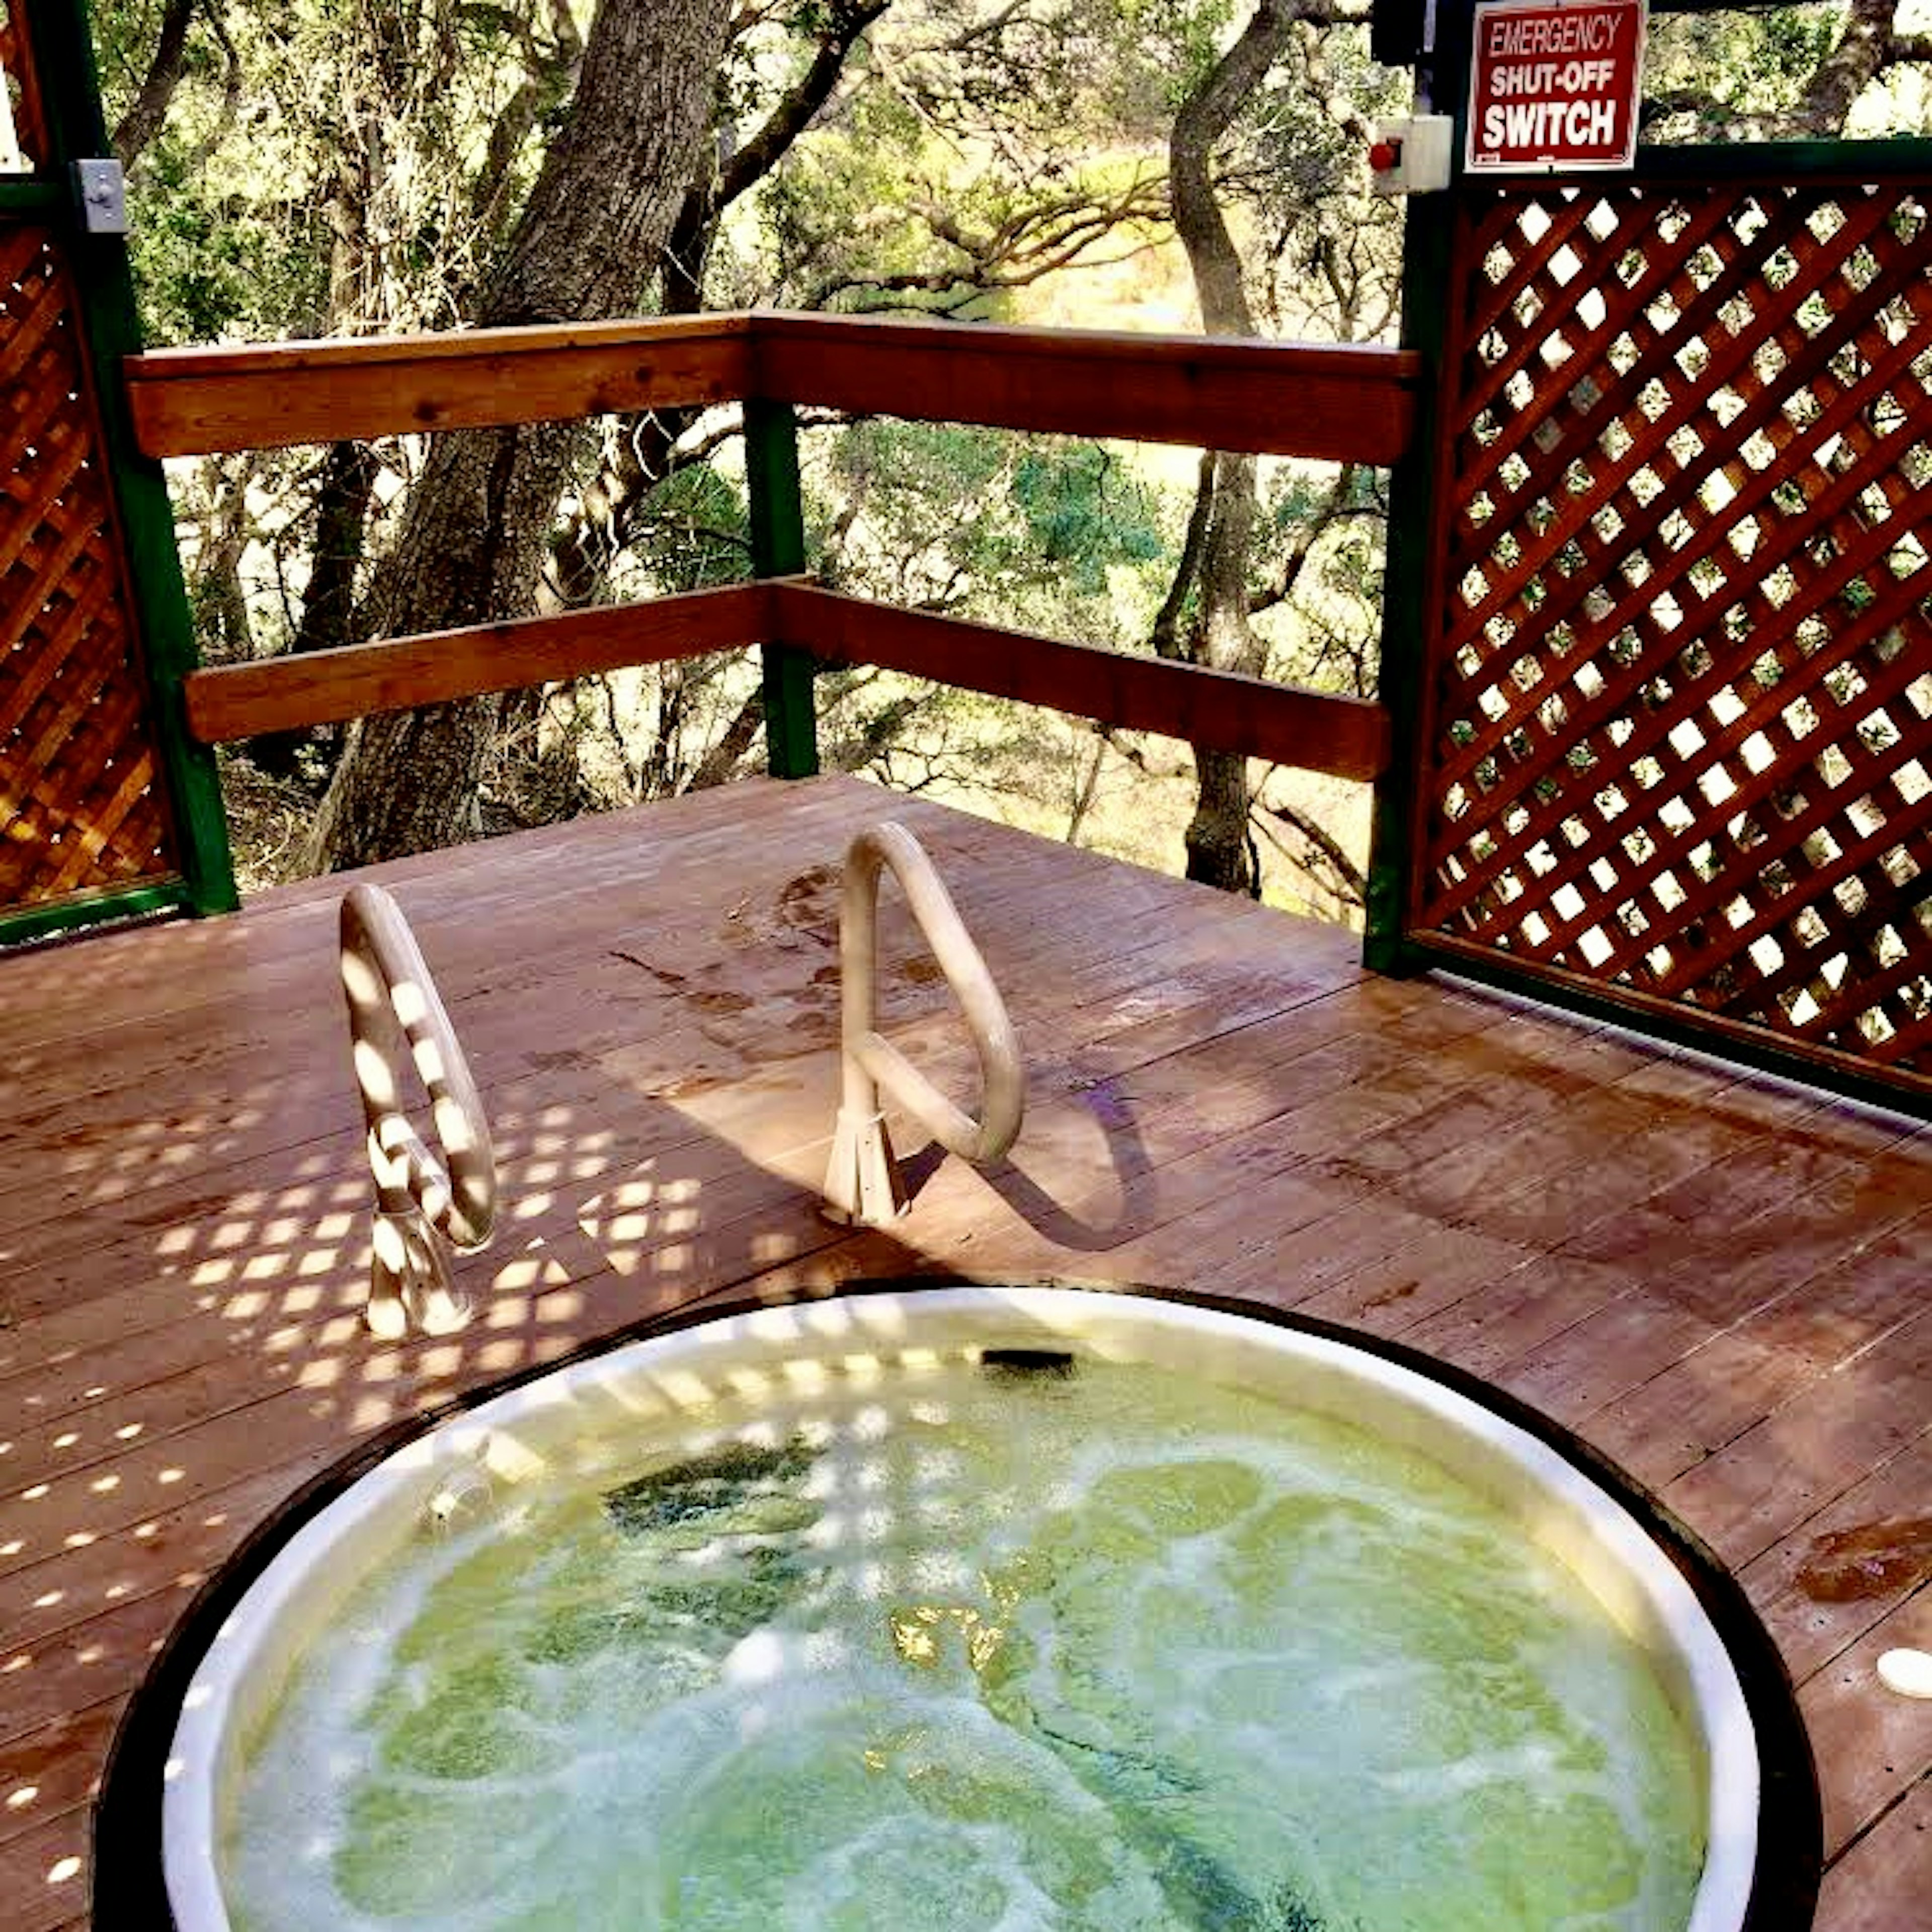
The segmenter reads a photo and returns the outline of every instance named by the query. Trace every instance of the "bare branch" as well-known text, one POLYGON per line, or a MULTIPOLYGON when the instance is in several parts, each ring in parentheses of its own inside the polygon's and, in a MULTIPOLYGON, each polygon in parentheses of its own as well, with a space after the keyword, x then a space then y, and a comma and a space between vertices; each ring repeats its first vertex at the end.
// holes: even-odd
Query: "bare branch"
POLYGON ((892 0, 840 0, 832 8, 827 30, 807 71, 781 99, 761 127, 738 148, 721 173, 713 202, 714 210, 722 211, 770 171, 829 100, 838 82, 851 50, 864 31, 886 11, 892 0))
POLYGON ((1115 196, 1100 202, 1079 193, 1024 208, 992 230, 974 234, 937 202, 922 202, 916 211, 933 235, 965 259, 959 265, 932 269, 832 279, 813 290, 808 306, 826 308, 841 295, 868 292, 881 296, 925 293, 950 296, 952 308, 964 306, 980 295, 1025 287, 1069 267, 1107 268, 1136 259, 1160 245, 1150 238, 1096 259, 1088 252, 1125 226, 1159 220, 1164 212, 1164 184, 1156 178, 1137 177, 1115 196))
POLYGON ((1272 578, 1250 592, 1249 607, 1250 615, 1280 606, 1292 595, 1310 560, 1323 537, 1339 523, 1355 518, 1378 522, 1386 514, 1379 503, 1363 504, 1352 502, 1361 471, 1359 464, 1342 464, 1320 504, 1302 525, 1272 578))
POLYGON ((704 267, 720 214, 776 166, 830 100, 844 71, 847 60, 860 37, 892 4, 892 0, 835 0, 825 32, 807 70, 779 100, 761 126, 735 150, 713 178, 694 184, 687 193, 664 248, 664 309, 667 314, 695 314, 702 308, 704 267))
POLYGON ((1196 494, 1184 538, 1181 556, 1151 631, 1150 642, 1156 656, 1170 660, 1182 659, 1186 654, 1182 646, 1180 626, 1186 605, 1197 584, 1211 520, 1214 499, 1214 458, 1212 452, 1204 452, 1200 460, 1196 494))
POLYGON ((124 167, 130 169, 162 129, 170 103, 184 73, 190 28, 200 0, 166 0, 152 56, 135 98, 112 132, 112 148, 124 167))
POLYGON ((1257 802, 1257 810, 1262 830, 1290 861, 1309 868, 1267 826, 1265 818, 1270 817, 1287 825, 1333 869, 1341 883, 1342 896, 1358 905, 1366 902, 1366 877, 1348 854, 1316 819, 1293 805, 1257 802))

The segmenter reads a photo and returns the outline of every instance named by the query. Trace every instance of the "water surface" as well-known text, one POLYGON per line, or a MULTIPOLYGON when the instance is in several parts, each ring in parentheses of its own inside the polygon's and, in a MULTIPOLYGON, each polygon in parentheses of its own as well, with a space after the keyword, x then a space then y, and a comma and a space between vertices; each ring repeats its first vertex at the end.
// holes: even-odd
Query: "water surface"
POLYGON ((1183 1376, 1082 1361, 1073 1373, 956 1364, 829 1382, 812 1399, 752 1410, 720 1404, 635 1440, 584 1445, 594 1479, 554 1473, 496 1492, 452 1534, 425 1533, 358 1592, 298 1668, 247 1769, 223 1849, 224 1885, 244 1932, 1644 1932, 1684 1924, 1702 1858, 1701 1760, 1646 1665, 1568 1574, 1436 1466, 1337 1422, 1183 1376))

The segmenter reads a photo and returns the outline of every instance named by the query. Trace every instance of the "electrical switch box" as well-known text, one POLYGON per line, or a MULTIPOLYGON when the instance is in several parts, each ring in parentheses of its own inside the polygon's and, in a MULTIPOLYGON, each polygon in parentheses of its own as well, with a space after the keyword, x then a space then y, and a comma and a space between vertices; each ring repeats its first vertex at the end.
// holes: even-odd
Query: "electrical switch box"
POLYGON ((121 164, 116 160, 95 158, 76 160, 73 167, 83 230, 92 235, 124 235, 128 227, 124 172, 121 164))
POLYGON ((1379 124, 1370 156, 1375 190, 1390 195, 1440 191, 1450 185, 1454 159, 1454 122, 1449 116, 1429 114, 1379 124))

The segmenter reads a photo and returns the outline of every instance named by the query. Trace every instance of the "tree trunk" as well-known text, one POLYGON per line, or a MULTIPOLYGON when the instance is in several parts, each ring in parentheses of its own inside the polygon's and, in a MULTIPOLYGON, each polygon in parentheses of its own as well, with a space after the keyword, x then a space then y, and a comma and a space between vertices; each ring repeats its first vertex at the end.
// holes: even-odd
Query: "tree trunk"
POLYGON ((130 171, 161 130, 184 69, 189 33, 199 0, 166 0, 153 52, 136 98, 114 129, 110 140, 116 154, 130 171))
POLYGON ((1838 45, 1814 73, 1804 96, 1773 130, 1775 138, 1829 137, 1841 134, 1854 104, 1890 58, 1896 33, 1897 0, 1854 0, 1838 45))
MULTIPOLYGON (((1209 512, 1197 583, 1198 608, 1190 655, 1191 661, 1218 669, 1253 674, 1260 669, 1261 647, 1248 622, 1247 565, 1256 505, 1256 464, 1252 457, 1219 452, 1205 468, 1202 486, 1208 494, 1209 512)), ((1248 820, 1251 803, 1247 758, 1240 753, 1196 746, 1196 803, 1185 835, 1186 877, 1228 891, 1259 896, 1260 873, 1248 820)))
MULTIPOLYGON (((676 214, 705 126, 729 0, 603 0, 590 32, 570 117, 550 148, 502 263, 485 286, 476 321, 484 326, 614 318, 634 308, 676 214)), ((372 634, 400 635, 526 614, 537 597, 550 530, 583 430, 579 424, 542 424, 440 436, 402 515, 395 544, 371 592, 372 634)), ((448 844, 474 832, 481 780, 501 704, 488 698, 369 718, 356 728, 319 814, 310 856, 322 869, 340 869, 448 844)))
MULTIPOLYGON (((1214 189, 1210 164, 1214 148, 1286 45, 1298 11, 1281 0, 1260 0, 1248 26, 1180 106, 1169 144, 1171 193, 1175 227, 1187 254, 1206 333, 1252 337, 1257 332, 1244 284, 1241 262, 1214 189)), ((1157 626, 1156 650, 1216 668, 1252 673, 1260 670, 1263 650, 1249 622, 1248 560, 1256 506, 1256 464, 1253 457, 1217 452, 1203 458, 1183 564, 1157 626), (1180 614, 1191 604, 1192 614, 1183 632, 1180 614)), ((1239 754, 1196 747, 1196 806, 1186 834, 1186 877, 1230 891, 1259 896, 1258 863, 1248 823, 1251 801, 1246 759, 1239 754)))
MULTIPOLYGON (((356 625, 356 578, 364 554, 367 524, 381 466, 372 451, 361 442, 338 442, 329 448, 316 497, 315 533, 310 550, 310 568, 298 624, 289 648, 291 656, 340 647, 364 641, 356 625)), ((296 775, 298 752, 316 738, 314 727, 259 735, 248 742, 248 755, 258 768, 284 778, 296 775)))
MULTIPOLYGON (((704 160, 685 192, 663 248, 660 307, 665 316, 697 315, 706 308, 706 274, 722 219, 729 208, 774 170, 830 100, 862 34, 890 7, 893 0, 832 0, 818 16, 818 44, 805 71, 777 101, 764 121, 728 154, 704 160)), ((591 602, 600 593, 604 572, 630 540, 634 519, 650 494, 670 473, 674 448, 701 412, 698 406, 670 406, 650 410, 628 419, 605 470, 569 528, 558 534, 554 569, 564 604, 573 608, 591 602)), ((740 28, 754 16, 740 15, 740 28)))

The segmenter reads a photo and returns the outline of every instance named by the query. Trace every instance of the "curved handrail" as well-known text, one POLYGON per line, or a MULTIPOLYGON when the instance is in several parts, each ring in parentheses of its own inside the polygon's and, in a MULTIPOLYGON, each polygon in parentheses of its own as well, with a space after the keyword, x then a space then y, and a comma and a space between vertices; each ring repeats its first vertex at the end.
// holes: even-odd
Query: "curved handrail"
POLYGON ((998 1160, 1013 1144, 1023 1119, 1025 1080, 1017 1038, 999 992, 932 861, 913 835, 898 823, 884 820, 855 835, 847 851, 841 908, 842 1096, 825 1190, 826 1212, 834 1219, 878 1226, 904 1212, 906 1204, 884 1126, 880 1097, 882 1087, 944 1148, 979 1165, 998 1160), (956 1106, 877 1030, 877 902, 880 872, 889 868, 899 884, 920 928, 962 1010, 980 1064, 983 1092, 978 1120, 956 1106))
POLYGON ((340 975, 348 1010, 352 1061, 367 1130, 367 1149, 377 1199, 367 1323, 377 1335, 395 1340, 414 1326, 429 1334, 447 1333, 467 1323, 472 1310, 454 1288, 438 1234, 461 1252, 485 1246, 494 1232, 498 1184, 493 1144, 480 1094, 413 933, 396 902, 383 888, 363 883, 346 894, 340 910, 340 975), (403 1108, 401 1066, 412 1064, 428 1096, 442 1160, 432 1154, 403 1108))

